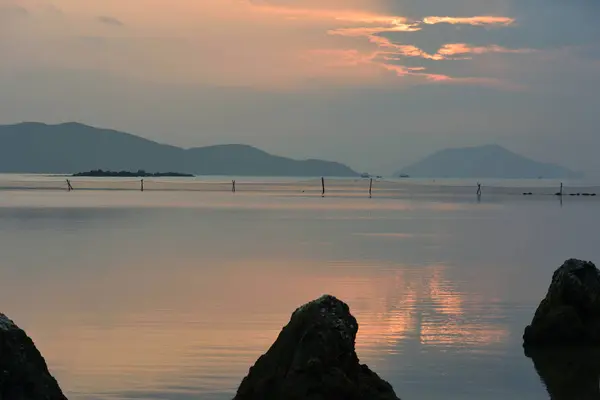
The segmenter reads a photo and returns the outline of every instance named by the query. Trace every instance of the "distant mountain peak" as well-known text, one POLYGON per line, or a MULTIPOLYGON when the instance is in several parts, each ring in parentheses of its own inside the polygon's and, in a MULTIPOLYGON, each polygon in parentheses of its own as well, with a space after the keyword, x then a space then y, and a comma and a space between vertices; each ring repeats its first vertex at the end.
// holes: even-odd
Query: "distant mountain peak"
POLYGON ((77 122, 67 122, 55 123, 51 124, 42 122, 29 122, 20 122, 15 124, 9 125, 5 125, 2 127, 13 127, 22 129, 31 128, 36 128, 41 129, 45 128, 50 129, 64 128, 75 129, 79 128, 84 129, 96 129, 105 131, 110 129, 97 128, 92 126, 77 122))
POLYGON ((233 149, 241 151, 256 152, 268 154, 268 153, 254 146, 246 144, 234 143, 230 143, 232 144, 223 144, 211 145, 203 147, 201 148, 206 149, 233 149))
POLYGON ((445 149, 438 151, 416 163, 397 172, 398 175, 408 175, 413 177, 436 178, 495 178, 499 179, 542 178, 579 178, 581 174, 555 164, 538 162, 515 153, 497 144, 488 144, 477 146, 445 149))
POLYGON ((73 121, 69 122, 64 122, 56 124, 50 125, 47 126, 52 126, 71 127, 77 127, 94 128, 92 126, 78 122, 74 122, 73 121))
POLYGON ((76 122, 69 122, 53 123, 55 124, 41 122, 31 121, 24 121, 22 122, 17 123, 10 125, 3 125, 6 126, 41 126, 50 127, 75 125, 76 126, 87 126, 83 124, 76 122))
POLYGON ((444 152, 465 151, 497 151, 509 153, 513 153, 511 151, 500 145, 496 144, 486 144, 482 145, 469 146, 459 147, 455 147, 443 149, 437 152, 444 152))

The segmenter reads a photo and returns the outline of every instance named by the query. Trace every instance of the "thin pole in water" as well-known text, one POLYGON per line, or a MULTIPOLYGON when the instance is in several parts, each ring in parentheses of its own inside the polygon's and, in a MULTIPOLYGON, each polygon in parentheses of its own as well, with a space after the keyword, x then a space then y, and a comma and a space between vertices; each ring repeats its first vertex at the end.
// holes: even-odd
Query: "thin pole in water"
POLYGON ((325 184, 324 177, 321 178, 322 190, 322 197, 324 197, 325 193, 325 184))
POLYGON ((232 192, 235 193, 236 191, 236 181, 234 180, 232 180, 232 192))
POLYGON ((142 193, 144 190, 144 179, 141 179, 141 185, 140 189, 142 193))
POLYGON ((373 180, 371 177, 370 181, 369 190, 369 196, 371 199, 372 195, 372 188, 373 180))
POLYGON ((563 184, 561 181, 560 186, 559 192, 555 193, 556 196, 558 196, 562 197, 563 195, 563 184))

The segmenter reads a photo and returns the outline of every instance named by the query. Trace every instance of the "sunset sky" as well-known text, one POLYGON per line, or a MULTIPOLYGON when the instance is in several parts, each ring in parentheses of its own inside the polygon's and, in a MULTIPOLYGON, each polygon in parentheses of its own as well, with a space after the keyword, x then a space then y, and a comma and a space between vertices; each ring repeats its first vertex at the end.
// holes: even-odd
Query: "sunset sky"
POLYGON ((386 174, 442 147, 497 143, 538 160, 556 162, 600 177, 599 136, 600 42, 600 3, 586 0, 241 0, 0 0, 0 124, 24 121, 60 122, 75 121, 127 131, 158 141, 187 147, 223 143, 247 143, 275 153, 299 158, 318 157, 343 161, 355 169, 386 174))

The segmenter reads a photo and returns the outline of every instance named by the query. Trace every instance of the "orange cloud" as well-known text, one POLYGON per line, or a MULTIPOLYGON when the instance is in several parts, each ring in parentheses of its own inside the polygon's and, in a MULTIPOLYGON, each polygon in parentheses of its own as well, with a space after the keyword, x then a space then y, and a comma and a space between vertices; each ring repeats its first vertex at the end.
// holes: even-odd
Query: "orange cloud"
MULTIPOLYGON (((431 54, 411 44, 398 44, 387 38, 379 35, 390 32, 414 32, 422 30, 424 25, 429 25, 441 23, 458 24, 477 26, 508 26, 514 23, 514 19, 502 17, 485 16, 465 17, 427 17, 420 21, 414 21, 404 17, 392 16, 370 15, 357 13, 335 16, 334 20, 360 23, 360 26, 344 27, 327 30, 328 35, 352 38, 364 38, 370 43, 376 46, 376 49, 365 53, 353 53, 351 63, 355 65, 363 64, 369 64, 391 72, 400 77, 412 76, 428 82, 446 83, 499 84, 496 80, 476 78, 462 78, 458 79, 442 74, 427 74, 425 67, 410 68, 390 63, 402 61, 402 57, 416 57, 436 61, 457 59, 458 55, 477 55, 489 53, 507 53, 524 54, 533 51, 529 49, 509 49, 495 45, 474 47, 463 43, 443 45, 438 52, 431 54)), ((341 53, 347 60, 348 53, 341 53)), ((331 16, 328 12, 320 15, 331 16)), ((342 62, 343 66, 349 64, 342 62)), ((330 55, 336 54, 330 51, 330 55)))
MULTIPOLYGON (((466 59, 468 55, 477 55, 489 53, 508 53, 523 54, 532 52, 532 49, 510 49, 495 45, 489 46, 470 46, 464 43, 444 44, 436 53, 431 54, 411 44, 398 44, 385 37, 379 35, 379 33, 392 31, 392 29, 400 31, 404 29, 408 32, 420 30, 421 28, 418 24, 403 20, 402 26, 381 28, 381 32, 377 31, 378 28, 346 28, 329 31, 329 34, 351 37, 364 37, 377 48, 369 53, 352 52, 351 57, 348 52, 340 53, 348 62, 342 65, 363 65, 368 64, 391 73, 396 77, 411 78, 413 83, 435 83, 473 85, 478 85, 504 88, 514 90, 519 88, 498 79, 477 77, 453 77, 448 75, 428 73, 425 67, 408 67, 398 64, 405 57, 413 57, 436 61, 462 59, 466 59)), ((329 50, 329 54, 333 56, 335 52, 329 50)), ((481 23, 474 19, 472 23, 481 23)))
POLYGON ((369 41, 377 45, 381 50, 378 54, 393 58, 394 55, 397 55, 411 57, 420 57, 425 59, 438 60, 444 59, 444 57, 436 54, 432 55, 413 45, 408 45, 394 44, 391 40, 384 37, 373 35, 368 37, 369 41))
MULTIPOLYGON (((402 58, 409 57, 438 61, 455 59, 460 56, 494 53, 526 53, 526 50, 509 50, 498 46, 476 47, 465 44, 446 44, 435 54, 427 53, 410 42, 409 34, 402 43, 380 36, 385 33, 409 33, 426 29, 428 25, 441 23, 505 27, 515 22, 512 18, 491 16, 449 17, 430 16, 420 20, 385 13, 385 2, 375 0, 329 0, 325 3, 314 0, 299 0, 296 6, 253 3, 247 0, 206 0, 201 2, 157 0, 146 0, 145 13, 139 13, 139 3, 106 0, 101 3, 84 4, 77 0, 55 0, 55 4, 64 12, 59 22, 32 18, 28 26, 23 25, 20 29, 12 27, 6 38, 13 44, 14 54, 6 57, 15 65, 65 65, 71 68, 91 68, 136 78, 182 84, 207 83, 214 85, 289 88, 304 88, 308 81, 341 84, 378 84, 399 77, 428 82, 452 82, 454 77, 428 73, 424 67, 401 67, 402 58), (95 23, 98 15, 110 15, 127 22, 127 29, 109 30, 95 23), (19 48, 30 49, 25 56, 19 48)), ((395 82, 410 83, 410 79, 395 80, 395 82)))
POLYGON ((431 16, 423 19, 423 23, 429 25, 444 23, 455 25, 461 25, 484 26, 488 25, 491 26, 511 26, 516 21, 512 18, 491 16, 459 17, 447 17, 431 16))
POLYGON ((441 83, 448 84, 475 85, 508 89, 515 90, 514 86, 508 84, 498 79, 491 78, 469 77, 454 77, 442 74, 427 73, 425 67, 408 67, 400 65, 382 63, 380 66, 386 70, 392 72, 399 77, 410 77, 414 78, 414 83, 441 83))
POLYGON ((366 27, 344 28, 333 29, 326 32, 331 35, 335 35, 351 37, 355 37, 368 36, 382 33, 387 32, 413 32, 421 30, 421 28, 414 24, 398 24, 398 25, 383 27, 366 27))
POLYGON ((490 53, 521 54, 527 54, 536 51, 532 49, 511 49, 495 45, 487 46, 470 46, 464 43, 444 44, 436 53, 432 54, 428 53, 417 47, 412 45, 404 45, 396 44, 386 38, 372 35, 368 37, 370 42, 376 44, 381 49, 386 49, 377 53, 377 55, 383 55, 385 59, 399 61, 402 59, 396 56, 415 57, 437 61, 444 60, 451 60, 463 55, 478 55, 490 53))
POLYGON ((470 46, 464 43, 456 43, 452 44, 446 44, 436 53, 442 56, 452 56, 466 54, 477 54, 496 53, 519 54, 525 54, 534 52, 536 50, 530 49, 510 49, 503 47, 495 45, 487 46, 480 46, 476 47, 470 46))

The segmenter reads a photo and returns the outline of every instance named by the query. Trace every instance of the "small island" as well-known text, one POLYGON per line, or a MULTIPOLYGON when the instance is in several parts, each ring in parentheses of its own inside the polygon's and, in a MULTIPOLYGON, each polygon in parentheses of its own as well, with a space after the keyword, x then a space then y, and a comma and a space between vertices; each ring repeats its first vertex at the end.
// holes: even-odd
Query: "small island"
POLYGON ((156 173, 149 173, 143 170, 138 170, 137 172, 125 171, 105 171, 101 169, 96 170, 92 170, 87 172, 82 172, 76 173, 71 176, 76 177, 194 177, 194 175, 190 174, 174 172, 156 173))

